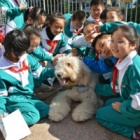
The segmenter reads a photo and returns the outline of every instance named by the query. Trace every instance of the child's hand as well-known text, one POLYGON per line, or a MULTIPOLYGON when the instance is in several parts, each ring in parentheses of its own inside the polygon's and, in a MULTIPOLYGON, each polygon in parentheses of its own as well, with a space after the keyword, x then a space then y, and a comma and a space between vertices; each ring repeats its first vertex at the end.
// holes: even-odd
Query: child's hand
POLYGON ((119 112, 120 112, 120 109, 119 108, 121 104, 121 102, 116 102, 112 103, 112 105, 113 109, 119 112))
POLYGON ((77 49, 76 48, 72 48, 71 54, 73 55, 71 56, 77 56, 78 54, 77 49))
POLYGON ((96 36, 100 34, 98 33, 93 30, 90 32, 90 33, 84 36, 86 41, 86 42, 91 43, 92 43, 96 36))
POLYGON ((64 56, 66 54, 58 54, 52 58, 52 62, 55 63, 58 59, 60 57, 64 56))
POLYGON ((95 32, 97 33, 100 32, 100 25, 94 25, 94 27, 93 27, 95 32))
POLYGON ((27 6, 26 4, 20 3, 19 6, 20 11, 21 10, 25 10, 27 6))

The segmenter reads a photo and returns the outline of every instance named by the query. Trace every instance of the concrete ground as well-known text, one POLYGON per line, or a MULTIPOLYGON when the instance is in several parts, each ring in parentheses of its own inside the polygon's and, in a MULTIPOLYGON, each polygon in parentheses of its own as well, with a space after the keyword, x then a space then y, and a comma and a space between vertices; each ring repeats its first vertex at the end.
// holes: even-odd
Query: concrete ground
MULTIPOLYGON (((66 117, 63 121, 57 123, 55 122, 50 121, 48 118, 41 120, 36 124, 30 127, 31 133, 32 134, 23 139, 24 140, 128 140, 128 139, 122 136, 112 132, 103 127, 95 120, 95 116, 93 116, 93 118, 87 121, 80 123, 74 122, 71 118, 71 112, 70 115, 66 117)), ((51 103, 50 102, 53 96, 52 95, 56 94, 56 90, 52 91, 54 92, 37 92, 37 96, 42 100, 47 103, 51 103)), ((0 136, 0 140, 4 140, 1 135, 0 136)))

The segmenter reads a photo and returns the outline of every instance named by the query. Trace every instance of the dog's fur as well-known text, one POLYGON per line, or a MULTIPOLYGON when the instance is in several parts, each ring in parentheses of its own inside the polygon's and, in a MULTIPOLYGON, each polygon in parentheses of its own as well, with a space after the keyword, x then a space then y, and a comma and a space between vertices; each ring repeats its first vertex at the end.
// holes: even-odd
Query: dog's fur
POLYGON ((71 56, 65 56, 59 58, 55 66, 55 70, 56 76, 58 79, 61 85, 65 87, 71 87, 73 88, 69 89, 59 92, 57 96, 53 99, 50 105, 49 118, 50 120, 58 122, 59 121, 63 120, 69 113, 71 109, 70 110, 70 105, 72 100, 76 101, 81 102, 79 105, 78 104, 74 110, 73 109, 72 116, 73 120, 78 121, 84 121, 90 118, 95 114, 96 110, 99 106, 101 104, 101 100, 96 96, 93 90, 94 87, 97 82, 97 74, 93 74, 89 68, 77 57, 71 56), (88 90, 79 92, 80 88, 80 87, 75 85, 83 85, 89 87, 88 90))

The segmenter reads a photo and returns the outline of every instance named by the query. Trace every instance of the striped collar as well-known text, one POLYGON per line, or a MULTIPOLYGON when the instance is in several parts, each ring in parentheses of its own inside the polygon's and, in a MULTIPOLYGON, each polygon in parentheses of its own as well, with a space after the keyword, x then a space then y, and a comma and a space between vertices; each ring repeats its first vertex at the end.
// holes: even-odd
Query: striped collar
POLYGON ((3 54, 0 58, 0 63, 1 61, 0 65, 0 69, 6 69, 10 67, 15 66, 20 67, 21 63, 25 60, 27 61, 27 54, 24 54, 17 63, 12 63, 14 62, 10 61, 5 57, 4 56, 3 54))
POLYGON ((136 50, 133 51, 129 53, 131 54, 129 54, 125 57, 123 61, 119 62, 119 60, 116 65, 116 66, 118 70, 122 70, 123 69, 131 63, 133 58, 137 55, 137 54, 136 50))

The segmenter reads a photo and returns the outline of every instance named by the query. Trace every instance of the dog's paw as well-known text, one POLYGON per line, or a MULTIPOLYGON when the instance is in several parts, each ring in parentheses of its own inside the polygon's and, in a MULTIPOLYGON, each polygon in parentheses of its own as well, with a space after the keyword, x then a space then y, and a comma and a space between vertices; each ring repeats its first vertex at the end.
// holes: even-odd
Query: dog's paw
POLYGON ((60 103, 56 102, 58 103, 52 103, 50 106, 49 115, 49 119, 53 121, 58 122, 62 120, 68 115, 70 111, 70 107, 69 104, 64 103, 60 103))
POLYGON ((74 111, 72 114, 72 117, 74 121, 79 122, 85 121, 91 118, 92 118, 92 114, 86 113, 88 112, 83 112, 79 111, 78 113, 78 111, 74 111))
POLYGON ((56 113, 52 112, 49 112, 49 119, 52 121, 58 122, 63 120, 64 118, 65 117, 61 114, 56 113))

